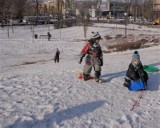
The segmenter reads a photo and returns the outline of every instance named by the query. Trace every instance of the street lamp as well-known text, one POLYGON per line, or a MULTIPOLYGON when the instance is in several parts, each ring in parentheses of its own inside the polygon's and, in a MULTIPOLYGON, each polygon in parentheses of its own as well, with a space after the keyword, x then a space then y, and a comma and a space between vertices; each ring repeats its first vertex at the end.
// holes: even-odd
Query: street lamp
POLYGON ((125 39, 127 36, 127 15, 129 15, 125 12, 124 14, 125 18, 125 39))

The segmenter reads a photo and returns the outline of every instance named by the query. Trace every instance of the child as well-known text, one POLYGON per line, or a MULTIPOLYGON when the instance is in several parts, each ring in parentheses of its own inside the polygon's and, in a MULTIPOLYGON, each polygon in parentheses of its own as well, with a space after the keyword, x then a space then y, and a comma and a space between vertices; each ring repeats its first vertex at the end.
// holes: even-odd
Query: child
POLYGON ((140 55, 139 57, 138 51, 135 51, 132 57, 132 61, 129 65, 129 67, 126 74, 124 86, 129 88, 130 86, 130 82, 131 80, 136 81, 138 82, 141 78, 142 82, 146 85, 144 86, 147 86, 148 76, 148 74, 143 70, 143 66, 140 60, 140 55))
POLYGON ((85 64, 83 73, 84 79, 85 81, 89 79, 92 68, 93 66, 95 73, 95 78, 96 82, 99 82, 99 78, 101 74, 101 66, 103 66, 103 56, 101 46, 99 45, 99 41, 102 39, 98 32, 92 32, 93 35, 88 42, 83 48, 80 54, 81 54, 81 56, 79 61, 80 65, 82 61, 84 56, 87 55, 85 60, 85 64))
POLYGON ((60 52, 58 48, 57 49, 54 59, 55 63, 58 62, 59 64, 59 58, 60 52))

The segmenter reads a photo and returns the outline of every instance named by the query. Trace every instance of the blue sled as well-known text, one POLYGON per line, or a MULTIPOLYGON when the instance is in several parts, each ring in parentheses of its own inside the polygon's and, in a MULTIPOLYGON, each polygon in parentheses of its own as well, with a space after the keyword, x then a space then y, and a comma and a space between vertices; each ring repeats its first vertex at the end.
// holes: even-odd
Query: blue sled
POLYGON ((131 86, 130 84, 129 90, 132 91, 145 90, 146 88, 141 79, 139 82, 133 81, 131 81, 131 86))

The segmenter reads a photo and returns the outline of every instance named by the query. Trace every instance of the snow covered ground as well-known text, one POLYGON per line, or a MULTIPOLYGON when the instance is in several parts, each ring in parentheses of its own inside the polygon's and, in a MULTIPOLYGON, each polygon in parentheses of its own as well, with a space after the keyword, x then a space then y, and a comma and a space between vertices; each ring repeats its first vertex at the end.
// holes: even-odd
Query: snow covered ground
MULTIPOLYGON (((51 42, 46 39, 33 39, 31 31, 28 27, 14 27, 14 33, 10 33, 10 38, 8 38, 6 29, 1 29, 0 32, 0 108, 0 128, 159 128, 160 112, 160 72, 154 73, 149 73, 149 77, 148 90, 144 92, 142 99, 140 101, 140 106, 131 111, 130 110, 135 101, 141 92, 132 92, 125 88, 123 86, 124 77, 134 51, 128 51, 116 53, 104 54, 104 65, 102 68, 102 75, 103 83, 97 83, 94 81, 88 81, 78 80, 76 76, 78 71, 82 71, 84 63, 78 65, 79 57, 79 53, 86 42, 78 40, 76 39, 84 39, 83 34, 83 27, 78 27, 67 28, 59 30, 51 29, 52 38, 51 42), (60 63, 54 63, 54 56, 57 47, 61 51, 60 59, 60 63)), ((160 45, 152 47, 138 50, 141 56, 141 60, 144 65, 153 65, 160 68, 160 45)), ((95 27, 88 27, 87 39, 90 35, 91 31, 97 31, 104 36, 111 33, 114 35, 125 32, 119 25, 116 29, 111 25, 105 24, 96 24, 95 27)), ((160 30, 156 28, 139 28, 138 26, 133 30, 128 31, 129 33, 140 34, 149 34, 156 35, 160 34, 160 30)), ((48 29, 49 28, 40 26, 33 31, 39 35, 47 33, 48 29)))

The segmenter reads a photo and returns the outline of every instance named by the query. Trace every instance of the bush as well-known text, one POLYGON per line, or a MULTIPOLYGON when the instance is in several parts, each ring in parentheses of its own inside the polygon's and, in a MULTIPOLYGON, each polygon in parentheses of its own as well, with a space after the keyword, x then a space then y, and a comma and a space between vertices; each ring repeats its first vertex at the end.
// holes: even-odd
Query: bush
POLYGON ((109 35, 107 35, 105 36, 106 40, 110 40, 110 41, 106 42, 107 48, 102 52, 106 53, 115 52, 129 50, 135 49, 144 48, 155 46, 156 46, 160 45, 160 37, 159 37, 155 35, 149 36, 150 35, 141 34, 138 36, 133 35, 131 34, 126 37, 128 38, 126 38, 121 34, 117 34, 114 38, 109 35), (111 40, 109 39, 113 39, 111 40))
POLYGON ((107 40, 113 39, 112 38, 112 37, 108 35, 107 35, 103 37, 107 40))
POLYGON ((66 20, 65 23, 66 27, 71 27, 76 24, 76 20, 66 20))
POLYGON ((121 34, 117 34, 115 38, 118 39, 123 37, 123 35, 121 34))
POLYGON ((143 44, 147 43, 149 41, 146 39, 142 39, 137 42, 141 42, 143 44))
POLYGON ((150 42, 154 42, 152 43, 156 44, 160 43, 160 37, 159 39, 157 38, 154 39, 150 42))
POLYGON ((116 49, 117 53, 119 51, 124 51, 128 49, 131 50, 132 49, 136 49, 140 48, 143 43, 144 42, 138 41, 136 42, 131 42, 119 43, 112 45, 107 46, 107 49, 111 50, 112 49, 116 49))

